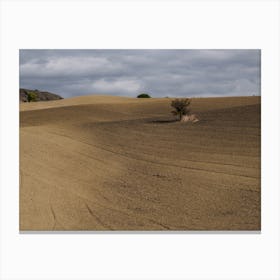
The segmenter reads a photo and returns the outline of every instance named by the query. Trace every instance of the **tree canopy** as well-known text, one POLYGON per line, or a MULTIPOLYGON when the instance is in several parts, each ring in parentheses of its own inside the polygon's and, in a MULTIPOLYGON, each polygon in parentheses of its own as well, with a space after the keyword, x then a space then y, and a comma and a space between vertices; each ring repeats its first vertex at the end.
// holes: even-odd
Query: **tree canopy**
POLYGON ((150 98, 152 97, 148 94, 146 93, 142 93, 138 95, 137 98, 150 98))

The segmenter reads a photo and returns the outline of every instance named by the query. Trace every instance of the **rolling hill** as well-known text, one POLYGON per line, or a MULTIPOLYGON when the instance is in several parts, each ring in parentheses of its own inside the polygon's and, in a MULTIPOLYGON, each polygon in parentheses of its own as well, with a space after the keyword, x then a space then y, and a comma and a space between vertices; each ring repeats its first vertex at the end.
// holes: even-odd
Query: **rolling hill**
POLYGON ((261 224, 260 150, 261 146, 260 113, 260 97, 194 98, 190 109, 199 116, 200 122, 193 124, 176 122, 171 114, 170 99, 166 98, 142 99, 93 95, 46 102, 20 103, 20 230, 260 230, 261 224))

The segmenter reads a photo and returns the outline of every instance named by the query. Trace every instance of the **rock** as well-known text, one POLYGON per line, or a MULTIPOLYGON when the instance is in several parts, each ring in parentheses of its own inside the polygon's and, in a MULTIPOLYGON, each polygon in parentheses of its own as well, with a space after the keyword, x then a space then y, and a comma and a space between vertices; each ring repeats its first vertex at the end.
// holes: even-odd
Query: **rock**
POLYGON ((199 121, 199 120, 195 114, 190 114, 192 115, 186 115, 182 116, 181 122, 190 122, 194 123, 199 121))

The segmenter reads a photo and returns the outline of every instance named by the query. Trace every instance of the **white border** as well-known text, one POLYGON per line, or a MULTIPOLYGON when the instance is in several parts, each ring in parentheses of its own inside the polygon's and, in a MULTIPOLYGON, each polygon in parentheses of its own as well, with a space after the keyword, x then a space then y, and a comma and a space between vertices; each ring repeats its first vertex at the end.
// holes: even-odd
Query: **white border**
POLYGON ((1 279, 195 279, 279 279, 279 232, 279 142, 279 76, 279 2, 270 0, 254 1, 139 1, 7 1, 1 1, 1 199, 1 275, 1 279), (262 234, 256 234, 71 234, 43 234, 37 235, 19 234, 18 223, 18 58, 18 51, 22 48, 207 48, 251 48, 262 49, 262 234))

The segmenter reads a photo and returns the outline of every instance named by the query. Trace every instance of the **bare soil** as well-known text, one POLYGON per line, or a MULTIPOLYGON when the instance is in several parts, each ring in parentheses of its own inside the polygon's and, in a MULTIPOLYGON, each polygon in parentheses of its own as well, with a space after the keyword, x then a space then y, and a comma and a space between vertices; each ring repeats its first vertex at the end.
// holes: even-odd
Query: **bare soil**
POLYGON ((20 121, 20 230, 261 230, 260 146, 261 142, 260 116, 260 97, 198 98, 192 100, 191 110, 200 118, 198 123, 184 123, 175 121, 171 114, 170 99, 138 99, 103 96, 89 96, 53 101, 21 104, 20 121))

